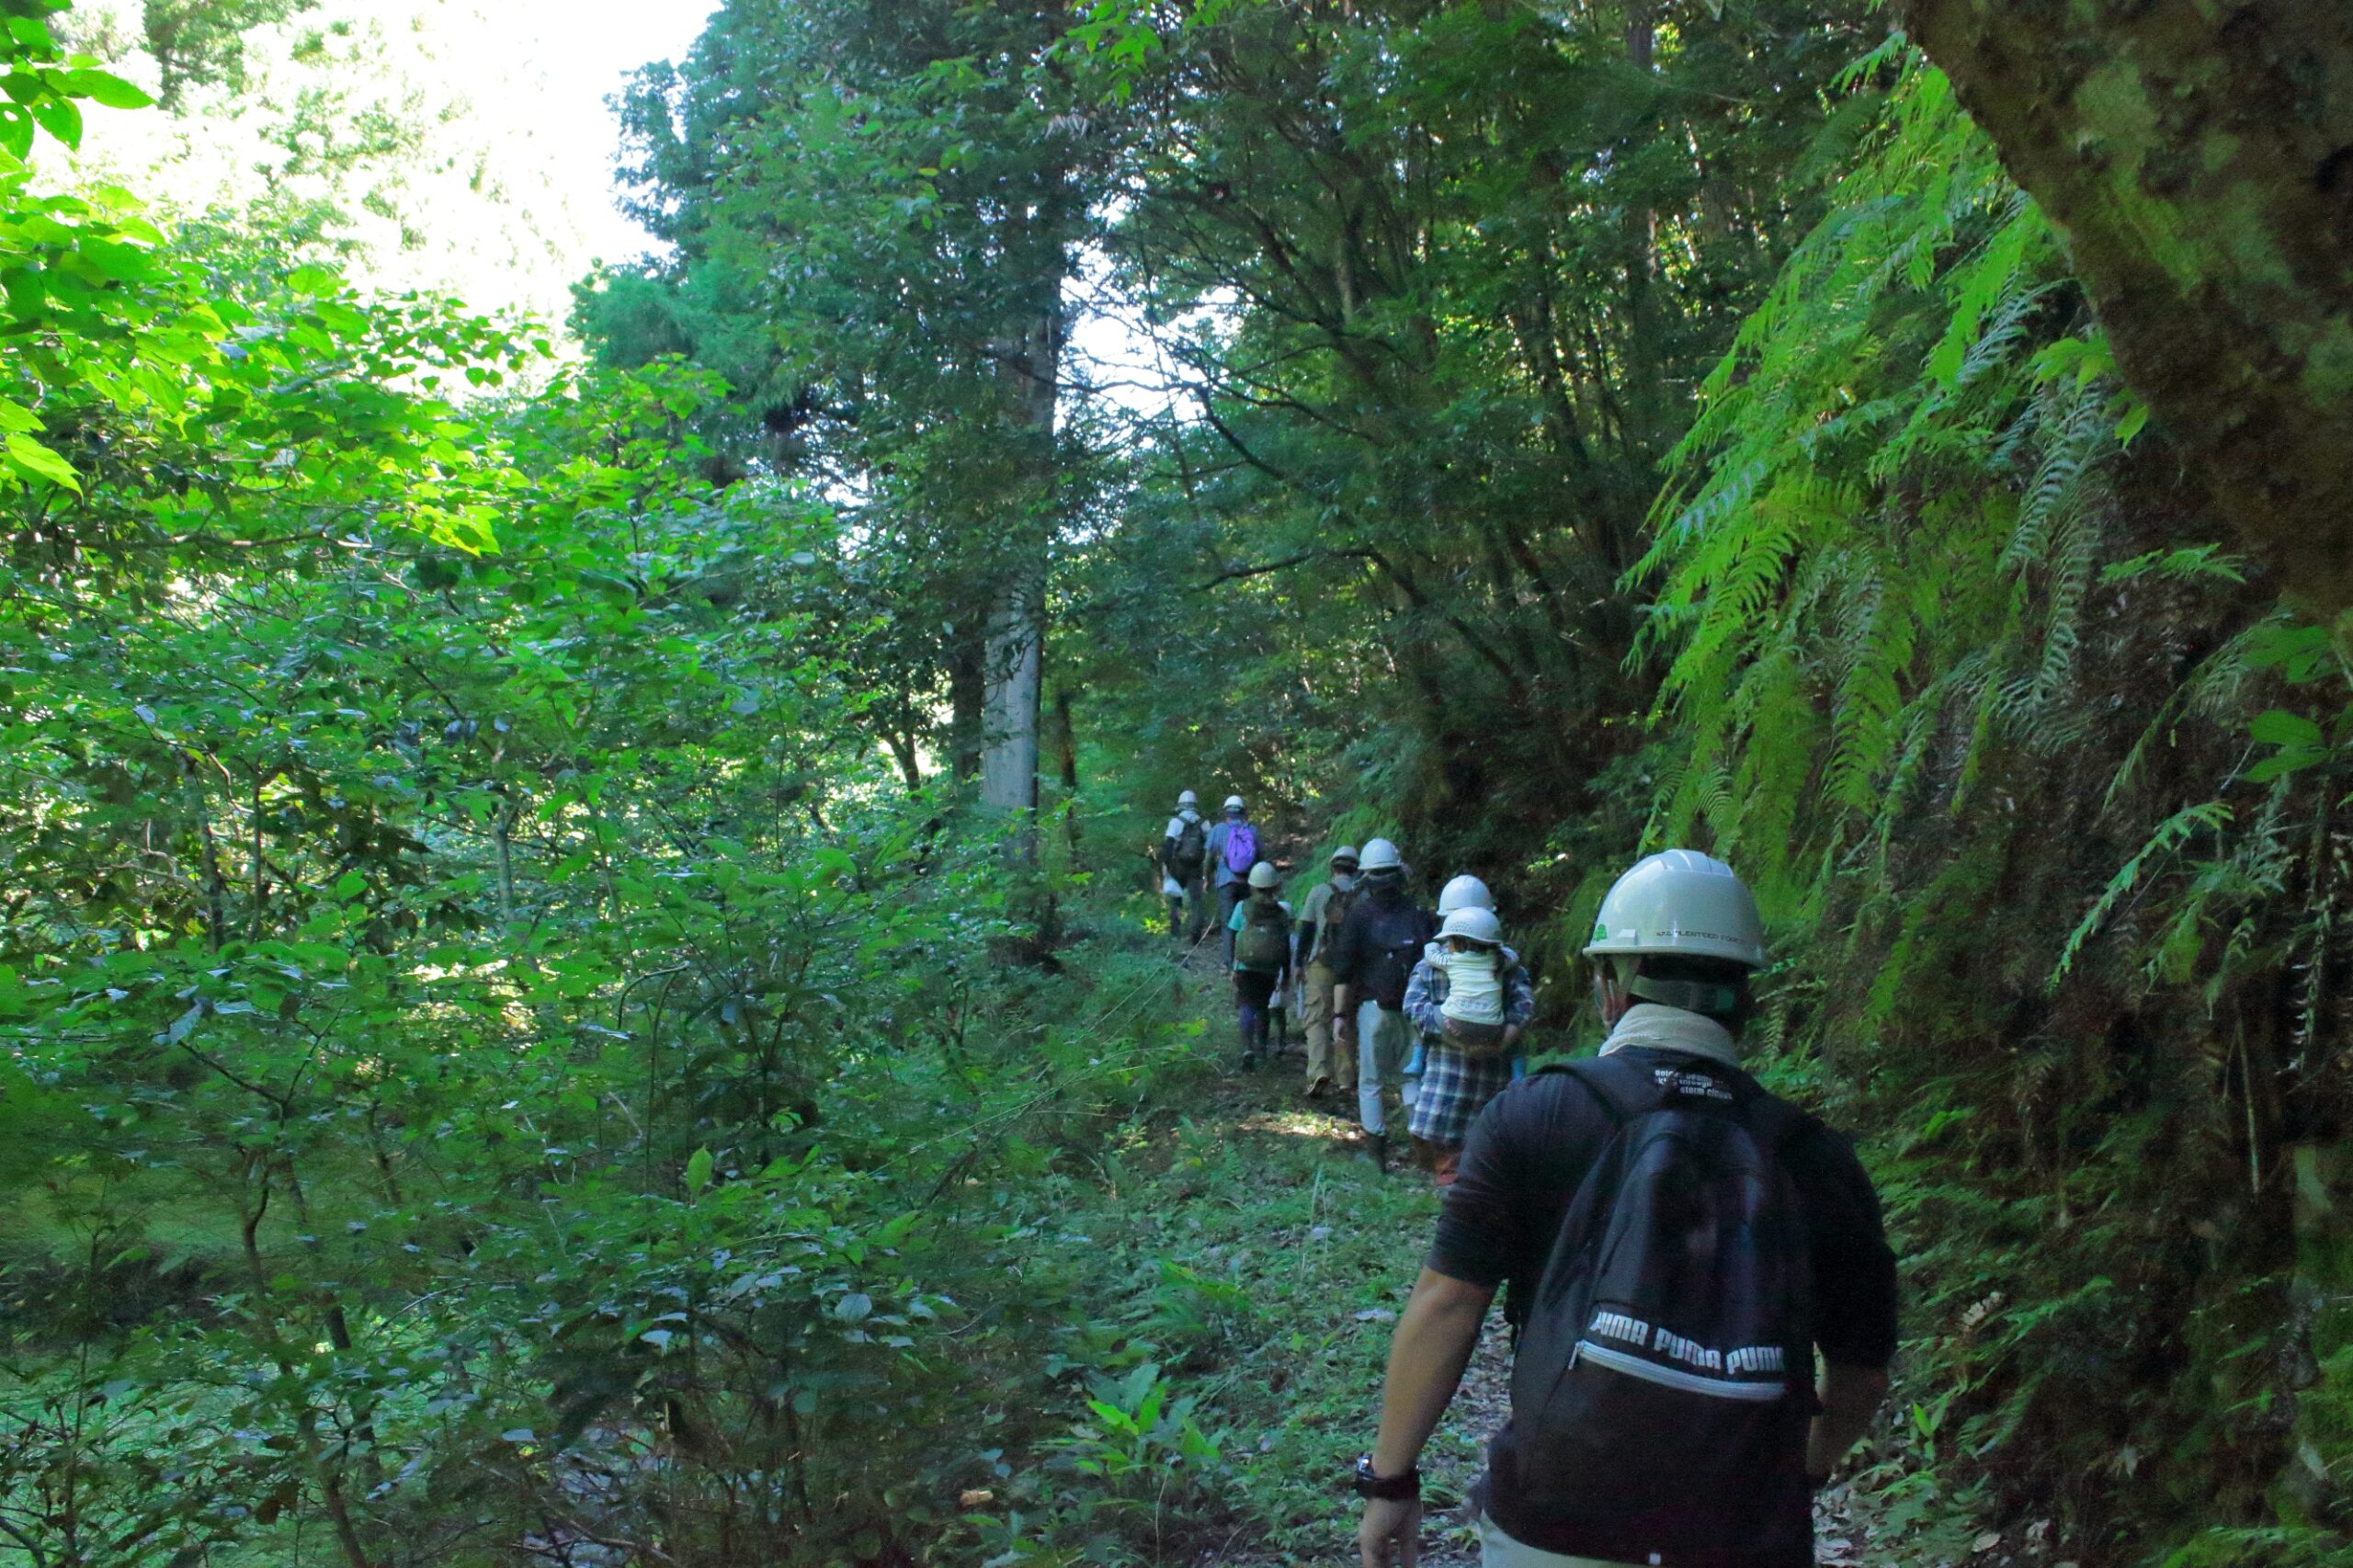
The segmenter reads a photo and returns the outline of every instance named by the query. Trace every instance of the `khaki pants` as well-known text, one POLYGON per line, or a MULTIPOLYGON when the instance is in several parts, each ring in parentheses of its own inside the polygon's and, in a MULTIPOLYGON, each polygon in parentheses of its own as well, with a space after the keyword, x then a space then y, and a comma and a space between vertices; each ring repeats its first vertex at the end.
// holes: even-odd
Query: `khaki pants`
POLYGON ((1342 1089, 1353 1089, 1356 1076, 1354 1058, 1348 1053, 1334 1051, 1334 990, 1336 981, 1333 971, 1319 962, 1312 962, 1306 968, 1296 1003, 1305 1034, 1307 1056, 1306 1077, 1311 1087, 1318 1079, 1327 1079, 1342 1089))
POLYGON ((1620 1564, 1586 1557, 1563 1555, 1528 1546, 1506 1535, 1491 1519, 1483 1514, 1480 1520, 1482 1546, 1481 1568, 1634 1568, 1629 1564, 1620 1564))

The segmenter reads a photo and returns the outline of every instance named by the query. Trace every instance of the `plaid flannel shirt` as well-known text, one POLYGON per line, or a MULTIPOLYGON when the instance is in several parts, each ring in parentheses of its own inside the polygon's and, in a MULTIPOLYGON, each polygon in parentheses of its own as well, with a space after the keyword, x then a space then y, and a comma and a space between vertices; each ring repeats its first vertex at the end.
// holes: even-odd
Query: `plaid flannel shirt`
MULTIPOLYGON (((1443 1005, 1448 993, 1448 975, 1426 955, 1411 974, 1403 1009, 1424 1038, 1426 1064, 1409 1125, 1412 1135, 1435 1143, 1457 1147, 1466 1142, 1469 1126, 1488 1102, 1512 1081, 1512 1056, 1471 1057, 1445 1044, 1443 1005)), ((1524 1028, 1532 1017, 1535 1004, 1532 977, 1506 948, 1505 1023, 1524 1028)))

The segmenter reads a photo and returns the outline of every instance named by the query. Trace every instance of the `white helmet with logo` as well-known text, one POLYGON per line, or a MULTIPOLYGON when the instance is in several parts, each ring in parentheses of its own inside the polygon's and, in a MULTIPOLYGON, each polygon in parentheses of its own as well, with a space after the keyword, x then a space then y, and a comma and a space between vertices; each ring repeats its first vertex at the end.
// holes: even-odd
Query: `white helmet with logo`
POLYGON ((1368 841, 1363 847, 1360 858, 1360 869, 1367 873, 1378 871, 1399 871, 1403 869, 1402 857, 1396 846, 1386 838, 1377 837, 1368 841))
POLYGON ((1492 910, 1473 904, 1460 906, 1446 915, 1439 932, 1440 939, 1458 937, 1489 947, 1500 946, 1502 942, 1502 928, 1498 918, 1492 910))
POLYGON ((1244 799, 1238 795, 1231 795, 1224 801, 1223 810, 1233 813, 1245 810, 1244 799))
POLYGON ((1179 808, 1198 806, 1198 796, 1194 790, 1188 789, 1181 791, 1176 801, 1179 808))
POLYGON ((1588 956, 1668 954, 1728 960, 1756 970, 1767 962, 1762 924, 1752 894, 1728 865, 1703 853, 1672 848, 1645 858, 1620 878, 1603 900, 1591 939, 1583 950, 1588 956))
POLYGON ((1449 881, 1439 894, 1436 912, 1442 917, 1461 909, 1474 907, 1493 911, 1495 905, 1491 892, 1481 879, 1466 873, 1457 876, 1449 881))
POLYGON ((1276 868, 1269 861, 1258 860, 1248 872, 1247 884, 1254 889, 1269 889, 1277 887, 1280 884, 1281 878, 1276 868))

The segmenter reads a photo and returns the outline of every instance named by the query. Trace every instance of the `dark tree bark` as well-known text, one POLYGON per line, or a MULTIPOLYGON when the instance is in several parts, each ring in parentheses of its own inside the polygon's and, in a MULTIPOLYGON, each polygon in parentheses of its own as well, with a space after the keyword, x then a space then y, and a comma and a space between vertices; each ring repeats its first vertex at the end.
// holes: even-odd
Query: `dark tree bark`
POLYGON ((961 783, 972 783, 980 778, 983 750, 983 738, 985 696, 985 646, 977 629, 960 624, 952 642, 949 670, 950 702, 949 747, 952 777, 961 783))
POLYGON ((2325 614, 2353 606, 2353 3, 2319 0, 1899 0, 1908 31, 1947 75, 2016 178, 2064 233, 2124 376, 2184 453, 2222 517, 2279 572, 2289 596, 2325 614))
POLYGON ((1076 803, 1081 785, 1077 757, 1074 702, 1067 686, 1057 688, 1053 708, 1055 718, 1053 729, 1065 813, 1067 845, 1074 860, 1081 849, 1081 824, 1076 803))

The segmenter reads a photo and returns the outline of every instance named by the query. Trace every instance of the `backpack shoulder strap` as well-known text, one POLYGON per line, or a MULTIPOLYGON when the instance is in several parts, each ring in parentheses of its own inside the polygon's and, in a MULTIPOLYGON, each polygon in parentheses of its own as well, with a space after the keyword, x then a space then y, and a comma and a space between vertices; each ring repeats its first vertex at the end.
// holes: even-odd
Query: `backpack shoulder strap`
POLYGON ((1800 1108, 1758 1086, 1742 1108, 1742 1115, 1753 1136, 1777 1158, 1781 1157, 1788 1146, 1813 1126, 1813 1119, 1800 1108))
POLYGON ((1537 1074, 1558 1074, 1575 1080, 1597 1103, 1614 1125, 1622 1125, 1651 1108, 1649 1102, 1656 1097, 1650 1075, 1638 1064, 1622 1057, 1602 1056, 1551 1064, 1539 1069, 1537 1074))

